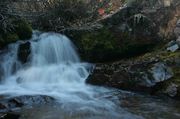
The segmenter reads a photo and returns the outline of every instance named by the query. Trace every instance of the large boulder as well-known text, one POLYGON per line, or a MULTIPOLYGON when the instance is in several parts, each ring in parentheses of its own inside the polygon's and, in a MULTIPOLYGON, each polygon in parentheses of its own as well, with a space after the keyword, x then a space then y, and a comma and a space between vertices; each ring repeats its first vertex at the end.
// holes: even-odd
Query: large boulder
POLYGON ((126 7, 121 9, 114 14, 104 19, 99 20, 98 23, 100 27, 96 27, 97 29, 82 32, 71 35, 76 31, 68 32, 67 35, 69 36, 73 39, 81 54, 84 60, 92 62, 103 62, 116 60, 121 58, 130 57, 142 54, 149 51, 159 42, 159 38, 156 33, 155 26, 151 20, 142 14, 139 14, 138 10, 136 10, 132 7, 126 7))
POLYGON ((179 64, 180 53, 178 52, 173 52, 173 53, 165 51, 159 51, 157 52, 147 53, 147 54, 128 60, 122 60, 117 62, 111 63, 109 63, 97 64, 92 75, 88 78, 86 82, 90 84, 104 86, 112 87, 127 90, 136 91, 147 92, 151 94, 165 94, 169 96, 178 97, 179 97, 179 86, 180 88, 179 80, 180 82, 179 76, 180 62, 179 64), (178 86, 171 86, 172 83, 176 84, 178 86), (175 91, 177 92, 172 92, 175 91))
MULTIPOLYGON (((163 1, 165 0, 155 1, 149 1, 135 0, 129 4, 125 7, 120 8, 111 14, 104 17, 96 22, 96 27, 90 27, 94 25, 89 24, 88 29, 82 29, 79 33, 79 29, 70 31, 66 34, 72 38, 79 49, 80 53, 84 60, 92 62, 100 62, 113 61, 119 59, 140 55, 145 53, 151 51, 153 47, 159 44, 172 40, 176 37, 173 31, 177 21, 180 14, 180 5, 177 0, 163 1), (76 35, 71 35, 74 33, 76 35), (108 43, 108 48, 107 46, 108 43)), ((178 27, 178 22, 177 25, 178 27)))

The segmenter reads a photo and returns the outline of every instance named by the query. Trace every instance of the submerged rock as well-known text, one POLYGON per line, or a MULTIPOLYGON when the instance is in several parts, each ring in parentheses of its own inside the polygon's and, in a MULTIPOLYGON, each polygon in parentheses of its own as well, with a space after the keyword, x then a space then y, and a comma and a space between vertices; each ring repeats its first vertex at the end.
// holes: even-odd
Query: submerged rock
POLYGON ((51 103, 55 100, 51 97, 42 95, 37 95, 33 96, 22 96, 11 98, 2 98, 0 102, 0 112, 7 112, 15 110, 18 108, 26 106, 39 105, 50 103, 51 103))

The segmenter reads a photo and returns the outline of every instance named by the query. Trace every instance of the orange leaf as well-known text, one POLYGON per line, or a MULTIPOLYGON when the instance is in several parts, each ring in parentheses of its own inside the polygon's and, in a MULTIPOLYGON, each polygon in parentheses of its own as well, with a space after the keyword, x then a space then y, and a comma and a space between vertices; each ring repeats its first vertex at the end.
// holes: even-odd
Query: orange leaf
POLYGON ((98 13, 101 15, 102 15, 106 12, 105 11, 103 8, 99 8, 101 9, 98 9, 98 13))

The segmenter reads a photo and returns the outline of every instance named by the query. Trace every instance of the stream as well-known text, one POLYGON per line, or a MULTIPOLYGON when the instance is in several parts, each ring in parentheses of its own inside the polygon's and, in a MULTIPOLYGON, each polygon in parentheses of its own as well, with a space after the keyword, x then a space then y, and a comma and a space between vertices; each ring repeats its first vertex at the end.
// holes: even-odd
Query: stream
POLYGON ((85 81, 92 72, 94 65, 90 63, 84 62, 81 61, 76 50, 76 48, 73 44, 70 39, 63 35, 49 32, 47 33, 35 32, 33 33, 33 37, 28 41, 19 41, 13 44, 10 44, 6 50, 0 52, 0 77, 1 81, 0 86, 0 95, 8 97, 14 97, 26 95, 44 95, 49 96, 55 99, 54 103, 47 104, 43 105, 38 105, 26 106, 16 111, 21 114, 20 119, 180 119, 180 102, 171 99, 154 97, 147 95, 141 94, 109 88, 93 86, 86 84, 85 81), (26 63, 19 62, 18 54, 20 45, 26 42, 30 42, 30 52, 26 63))

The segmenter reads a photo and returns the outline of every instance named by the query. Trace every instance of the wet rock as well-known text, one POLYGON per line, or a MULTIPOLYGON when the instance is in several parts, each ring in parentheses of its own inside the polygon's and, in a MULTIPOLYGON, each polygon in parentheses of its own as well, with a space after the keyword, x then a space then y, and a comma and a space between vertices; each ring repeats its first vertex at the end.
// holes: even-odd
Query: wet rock
MULTIPOLYGON (((93 84, 94 85, 98 85, 112 87, 121 89, 126 90, 136 91, 147 92, 151 94, 158 94, 155 92, 159 92, 164 95, 164 93, 159 90, 164 90, 164 87, 166 87, 167 82, 175 82, 174 77, 178 78, 179 74, 179 66, 178 68, 179 56, 180 56, 179 52, 175 52, 173 53, 165 51, 160 51, 152 53, 148 53, 143 56, 128 60, 121 60, 117 62, 107 63, 101 64, 97 64, 97 66, 94 71, 94 72, 88 80, 87 78, 87 83, 93 84), (175 66, 177 70, 175 71, 175 66)), ((176 79, 176 82, 179 82, 178 79, 176 79)))
POLYGON ((101 74, 96 74, 89 76, 89 79, 91 80, 86 80, 86 83, 96 85, 100 85, 98 86, 103 85, 105 85, 107 80, 110 78, 106 75, 99 73, 101 74))
POLYGON ((152 77, 153 75, 154 83, 156 83, 161 82, 169 79, 173 77, 173 73, 172 70, 163 63, 158 63, 154 64, 154 65, 151 69, 152 77))
POLYGON ((38 95, 36 96, 24 96, 16 97, 12 99, 9 100, 9 102, 11 102, 15 103, 15 104, 20 106, 27 105, 42 104, 44 104, 49 103, 53 101, 53 98, 46 96, 38 95))
POLYGON ((177 94, 178 89, 177 89, 178 87, 179 86, 173 83, 171 84, 167 87, 167 88, 165 92, 166 93, 171 97, 175 97, 177 94))
POLYGON ((19 119, 20 117, 20 115, 19 114, 11 113, 7 113, 3 114, 0 114, 0 119, 19 119))
POLYGON ((30 42, 25 42, 27 43, 24 43, 19 46, 18 53, 18 60, 22 62, 22 63, 26 63, 31 52, 31 46, 30 42))
POLYGON ((13 98, 7 99, 8 98, 3 98, 0 102, 0 112, 7 112, 18 109, 19 108, 25 106, 40 105, 50 103, 51 103, 55 100, 51 97, 42 95, 38 95, 34 96, 21 96, 13 98))
POLYGON ((0 82, 2 79, 3 75, 3 71, 0 65, 0 82))

